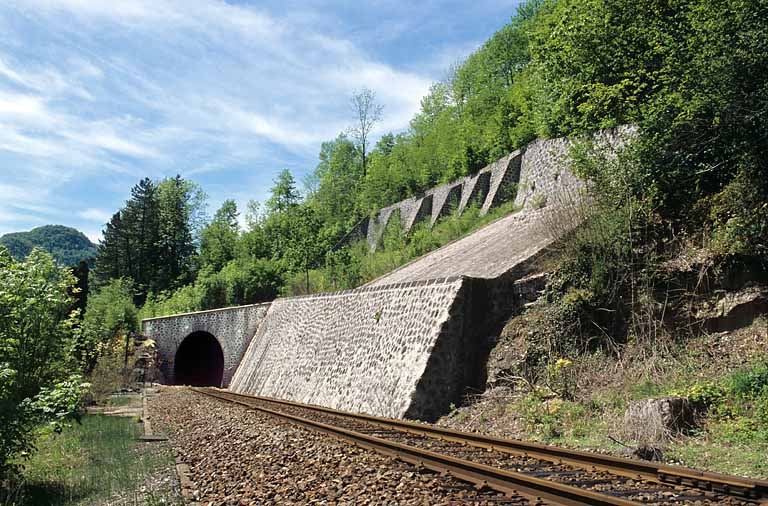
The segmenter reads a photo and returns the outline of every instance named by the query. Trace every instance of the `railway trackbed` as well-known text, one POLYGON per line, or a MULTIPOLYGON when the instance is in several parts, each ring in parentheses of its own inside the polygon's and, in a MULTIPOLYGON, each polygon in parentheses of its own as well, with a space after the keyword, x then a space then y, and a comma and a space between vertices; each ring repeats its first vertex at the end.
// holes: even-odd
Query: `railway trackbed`
POLYGON ((416 466, 447 474, 481 488, 485 487, 506 494, 506 504, 609 505, 658 504, 736 505, 755 504, 768 505, 768 482, 643 461, 463 432, 422 423, 343 412, 323 407, 241 394, 215 388, 192 388, 196 392, 238 404, 338 438, 416 466))

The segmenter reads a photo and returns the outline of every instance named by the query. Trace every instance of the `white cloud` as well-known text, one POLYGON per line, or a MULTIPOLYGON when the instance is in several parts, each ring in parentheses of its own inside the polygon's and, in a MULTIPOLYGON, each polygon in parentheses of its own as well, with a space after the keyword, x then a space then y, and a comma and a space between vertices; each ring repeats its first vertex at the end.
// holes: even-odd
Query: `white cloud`
POLYGON ((38 97, 14 93, 4 93, 0 91, 0 117, 29 118, 45 118, 44 109, 42 102, 38 97))
POLYGON ((84 219, 90 221, 98 222, 103 224, 109 221, 113 213, 109 211, 102 209, 92 208, 88 208, 78 213, 79 216, 84 219))
MULTIPOLYGON (((120 86, 130 89, 131 97, 183 130, 183 137, 198 138, 201 130, 213 130, 229 136, 249 135, 293 149, 304 149, 334 136, 351 122, 346 105, 353 90, 366 86, 374 90, 387 108, 382 129, 402 128, 418 109, 421 96, 427 92, 431 81, 428 77, 400 70, 374 60, 356 48, 352 42, 312 31, 251 8, 210 0, 136 0, 132 2, 105 2, 98 0, 27 0, 23 3, 52 23, 66 14, 91 23, 115 23, 117 34, 127 30, 143 43, 131 48, 130 61, 119 49, 104 55, 97 69, 127 78, 120 86), (147 62, 168 58, 170 66, 183 66, 179 74, 147 62)), ((125 154, 150 156, 151 149, 129 149, 125 154)), ((6 70, 14 74, 18 71, 6 65, 6 70)))
POLYGON ((103 236, 101 230, 87 229, 89 230, 81 230, 89 239, 92 243, 97 244, 102 240, 103 236))

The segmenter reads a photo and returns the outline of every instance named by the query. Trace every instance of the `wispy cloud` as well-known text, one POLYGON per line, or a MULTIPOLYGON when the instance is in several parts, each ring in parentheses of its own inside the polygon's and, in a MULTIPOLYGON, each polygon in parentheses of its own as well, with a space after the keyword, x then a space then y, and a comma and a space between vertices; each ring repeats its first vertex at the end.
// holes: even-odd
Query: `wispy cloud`
MULTIPOLYGON (((419 65, 405 57, 386 58, 377 45, 422 29, 408 10, 382 3, 369 8, 384 10, 392 33, 376 32, 375 14, 367 21, 372 28, 366 32, 344 28, 361 24, 363 18, 344 19, 346 8, 322 0, 228 3, 221 0, 18 0, 0 5, 0 27, 6 35, 0 41, 0 181, 24 196, 26 205, 46 206, 53 216, 76 216, 84 228, 124 202, 129 187, 141 176, 161 177, 177 173, 198 177, 214 189, 213 201, 221 201, 230 194, 264 196, 277 170, 289 167, 299 178, 315 164, 320 142, 334 137, 353 123, 348 101, 353 91, 365 87, 373 89, 386 109, 377 133, 405 128, 434 78, 442 77, 433 65, 419 65), (72 213, 72 206, 86 211, 72 213)), ((7 227, 25 223, 18 198, 0 202, 0 225, 7 227)), ((432 22, 444 8, 427 2, 413 12, 432 22)), ((436 60, 453 48, 464 48, 472 42, 454 41, 440 45, 436 60)), ((50 214, 29 211, 47 221, 50 214)), ((430 50, 414 46, 412 54, 430 50)), ((443 38, 443 26, 433 25, 443 38)))
POLYGON ((89 208, 77 213, 80 217, 86 220, 96 222, 103 224, 109 221, 113 213, 107 210, 94 208, 89 208))

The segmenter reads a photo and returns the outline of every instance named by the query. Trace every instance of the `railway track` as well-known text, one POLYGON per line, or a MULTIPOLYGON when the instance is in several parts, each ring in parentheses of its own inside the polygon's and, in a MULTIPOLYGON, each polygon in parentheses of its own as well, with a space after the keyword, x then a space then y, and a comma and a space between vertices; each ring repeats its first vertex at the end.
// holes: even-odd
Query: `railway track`
POLYGON ((679 467, 555 447, 534 443, 491 437, 407 421, 339 411, 327 408, 241 394, 213 388, 192 388, 196 392, 237 404, 322 432, 402 461, 469 482, 480 488, 487 488, 506 494, 506 504, 609 505, 658 504, 740 505, 753 504, 768 505, 768 482, 754 480, 679 467))

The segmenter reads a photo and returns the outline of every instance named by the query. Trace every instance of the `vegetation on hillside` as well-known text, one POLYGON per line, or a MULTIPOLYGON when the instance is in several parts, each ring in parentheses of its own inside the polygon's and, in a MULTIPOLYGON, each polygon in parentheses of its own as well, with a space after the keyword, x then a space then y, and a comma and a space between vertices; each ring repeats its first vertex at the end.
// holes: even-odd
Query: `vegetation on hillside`
POLYGON ((173 473, 174 459, 169 448, 161 443, 149 445, 138 440, 142 428, 134 418, 98 415, 86 415, 80 423, 66 427, 59 433, 45 432, 39 439, 37 453, 26 462, 25 480, 6 490, 0 490, 0 504, 10 506, 59 506, 123 504, 150 506, 182 506, 184 502, 177 491, 173 490, 173 473))
MULTIPOLYGON (((383 135, 368 154, 357 135, 350 138, 343 133, 322 145, 317 167, 306 180, 303 195, 290 172, 280 173, 267 203, 249 205, 246 231, 239 230, 234 202, 227 202, 200 232, 200 242, 191 240, 180 219, 164 233, 179 233, 180 258, 168 247, 165 254, 144 255, 158 245, 159 237, 118 241, 108 226, 100 256, 102 276, 133 278, 139 291, 175 309, 192 309, 265 300, 278 293, 348 287, 370 278, 364 265, 372 260, 360 245, 333 249, 351 228, 375 209, 477 169, 538 136, 576 135, 631 122, 641 127, 639 141, 614 164, 602 159, 583 142, 578 151, 580 175, 597 183, 599 204, 580 244, 574 244, 555 291, 566 294, 584 316, 598 308, 611 308, 616 320, 604 324, 626 334, 625 319, 639 308, 619 307, 625 299, 645 300, 644 294, 628 294, 639 287, 651 288, 658 280, 643 266, 674 254, 685 238, 710 247, 718 266, 763 261, 768 232, 764 142, 766 138, 766 3, 734 0, 699 0, 643 2, 589 0, 525 1, 511 21, 454 70, 446 80, 434 84, 405 133, 383 135), (107 249, 134 253, 125 268, 108 270, 107 249)), ((141 230, 141 199, 148 183, 142 181, 120 215, 126 229, 141 230)), ((422 232, 402 238, 413 250, 424 251, 422 232)), ((366 92, 372 112, 382 113, 370 92, 366 92)))
POLYGON ((91 261, 96 255, 96 246, 81 232, 75 229, 59 225, 48 225, 38 227, 26 232, 9 233, 0 237, 0 245, 4 245, 16 260, 23 260, 36 246, 50 253, 61 266, 76 266, 82 261, 91 261))

